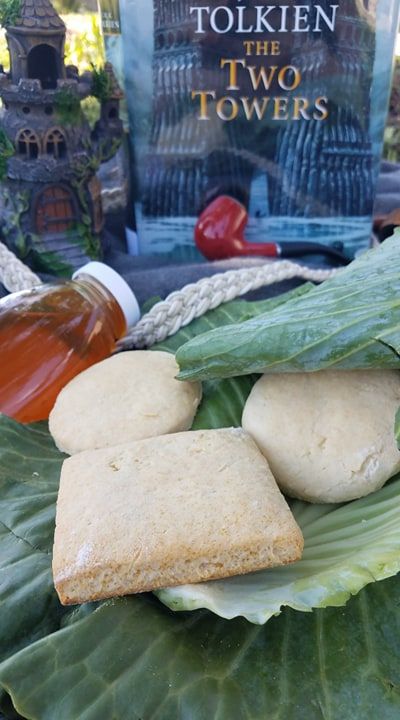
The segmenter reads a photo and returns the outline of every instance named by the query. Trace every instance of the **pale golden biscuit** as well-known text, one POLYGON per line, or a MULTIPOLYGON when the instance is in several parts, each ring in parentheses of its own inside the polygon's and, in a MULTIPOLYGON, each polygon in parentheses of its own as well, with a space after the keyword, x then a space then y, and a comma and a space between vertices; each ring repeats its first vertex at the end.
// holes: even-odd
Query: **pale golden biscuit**
POLYGON ((71 381, 60 393, 49 418, 49 428, 57 446, 61 451, 72 454, 86 450, 107 447, 144 438, 190 429, 201 398, 201 383, 182 382, 175 379, 179 369, 172 354, 155 351, 133 351, 118 354, 87 369, 71 381))
POLYGON ((302 535, 262 455, 251 438, 240 429, 224 429, 181 433, 144 440, 114 448, 85 452, 64 461, 58 500, 53 560, 55 587, 63 604, 71 604, 235 575, 292 562, 300 558, 303 546, 302 535))
POLYGON ((394 438, 395 415, 400 405, 400 374, 396 371, 322 371, 314 373, 264 375, 255 385, 245 406, 242 421, 243 427, 254 439, 266 457, 281 489, 289 495, 313 502, 342 502, 361 497, 378 489, 400 469, 400 454, 394 438))

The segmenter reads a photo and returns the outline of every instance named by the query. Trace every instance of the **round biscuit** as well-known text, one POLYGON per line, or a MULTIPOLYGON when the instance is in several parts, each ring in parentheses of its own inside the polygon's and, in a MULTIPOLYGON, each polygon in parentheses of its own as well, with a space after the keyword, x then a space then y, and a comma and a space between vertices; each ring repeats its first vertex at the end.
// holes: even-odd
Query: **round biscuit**
POLYGON ((395 415, 400 405, 400 374, 396 371, 321 371, 310 373, 264 375, 255 385, 245 406, 242 421, 243 428, 252 436, 267 459, 280 488, 290 496, 318 503, 337 503, 361 497, 378 489, 394 474, 400 470, 400 453, 396 445, 394 434, 395 415))
POLYGON ((159 351, 131 351, 117 354, 89 368, 70 381, 59 395, 49 418, 49 429, 59 449, 71 455, 86 450, 108 447, 146 438, 190 429, 201 399, 202 392, 200 383, 183 382, 176 379, 178 368, 173 354, 159 351))

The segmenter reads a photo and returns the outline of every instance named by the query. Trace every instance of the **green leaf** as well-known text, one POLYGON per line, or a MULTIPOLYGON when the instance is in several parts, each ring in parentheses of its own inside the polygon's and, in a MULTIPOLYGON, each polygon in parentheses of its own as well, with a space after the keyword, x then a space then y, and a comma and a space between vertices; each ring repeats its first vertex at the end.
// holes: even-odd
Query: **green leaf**
POLYGON ((400 450, 400 408, 399 408, 396 414, 395 419, 395 437, 397 444, 398 449, 400 450))
POLYGON ((55 507, 61 466, 64 456, 57 451, 45 425, 41 424, 27 427, 0 416, 0 605, 1 609, 0 658, 4 658, 57 627, 64 612, 55 598, 51 570, 51 557, 54 529, 55 507), (26 601, 30 596, 34 601, 26 601))
POLYGON ((204 611, 184 615, 174 614, 147 596, 129 598, 101 605, 95 612, 78 617, 75 623, 38 642, 11 658, 0 667, 0 681, 10 694, 17 710, 28 720, 352 720, 375 720, 378 712, 380 720, 398 720, 400 713, 400 639, 399 582, 397 578, 373 586, 364 591, 344 609, 330 609, 306 615, 289 610, 265 626, 254 626, 241 619, 226 622, 204 611))
MULTIPOLYGON (((260 302, 233 301, 207 313, 194 321, 167 340, 153 346, 151 350, 162 350, 175 353, 180 346, 192 338, 209 330, 224 325, 241 323, 260 314, 270 312, 279 306, 290 301, 294 298, 303 296, 311 291, 313 287, 312 283, 307 283, 287 293, 260 302)), ((244 405, 257 378, 254 374, 244 377, 213 381, 203 383, 203 398, 192 427, 193 430, 222 427, 240 426, 244 405)))
POLYGON ((174 352, 189 340, 212 329, 242 323, 259 315, 266 314, 287 303, 310 293, 314 288, 313 283, 305 283, 290 291, 265 300, 252 302, 241 300, 236 300, 226 303, 194 320, 188 325, 166 340, 153 346, 152 349, 174 352))
MULTIPOLYGON (((226 621, 206 611, 172 613, 153 596, 138 596, 74 608, 61 608, 52 585, 51 556, 55 506, 62 455, 56 450, 44 424, 24 427, 4 417, 0 418, 0 687, 9 695, 16 710, 27 720, 251 720, 374 720, 377 707, 383 720, 398 720, 400 708, 400 615, 397 578, 365 589, 345 607, 304 614, 287 609, 263 626, 252 625, 242 618, 226 621)), ((298 578, 277 577, 272 570, 268 613, 286 602, 306 609, 314 604, 341 603, 367 583, 395 572, 399 562, 398 479, 379 492, 342 508, 321 507, 295 503, 294 510, 306 536, 307 565, 300 565, 298 578)), ((210 382, 196 422, 212 428, 238 419, 251 378, 245 377, 234 381, 210 382), (228 412, 224 401, 232 396, 232 388, 224 394, 227 382, 239 392, 228 412)), ((233 323, 262 308, 241 303, 225 307, 233 323)), ((258 589, 253 595, 237 594, 257 617, 258 589)), ((0 691, 0 705, 11 718, 10 703, 0 691)), ((173 345, 182 341, 183 335, 164 344, 165 349, 174 350, 173 345)), ((212 600, 225 606, 232 600, 228 590, 226 599, 212 600)), ((214 316, 199 320, 198 331, 214 316)), ((194 332, 192 325, 182 333, 194 332)), ((223 321, 220 313, 213 320, 223 321)))
POLYGON ((377 248, 364 254, 323 284, 313 290, 245 323, 216 329, 195 338, 178 350, 177 359, 181 370, 180 379, 209 379, 264 372, 289 372, 312 371, 329 368, 354 369, 399 368, 400 338, 400 255, 399 251, 400 237, 398 233, 377 248))

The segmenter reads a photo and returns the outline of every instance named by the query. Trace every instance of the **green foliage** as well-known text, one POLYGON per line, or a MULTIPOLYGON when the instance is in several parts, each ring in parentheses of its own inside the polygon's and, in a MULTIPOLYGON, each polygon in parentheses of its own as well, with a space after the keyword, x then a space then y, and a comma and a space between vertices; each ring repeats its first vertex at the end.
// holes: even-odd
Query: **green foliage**
POLYGON ((32 270, 64 278, 70 278, 74 269, 57 253, 52 251, 48 251, 41 248, 40 238, 34 237, 35 244, 30 248, 26 258, 27 261, 32 270))
POLYGON ((400 303, 399 233, 397 233, 380 246, 362 255, 312 291, 281 306, 265 316, 260 316, 240 325, 231 325, 211 331, 188 342, 176 354, 181 370, 180 379, 205 379, 243 375, 255 372, 303 372, 327 369, 399 369, 400 337, 398 320, 400 303))
POLYGON ((100 104, 96 97, 89 96, 81 102, 81 109, 89 124, 92 130, 100 117, 100 104))
MULTIPOLYGON (((74 161, 73 168, 75 180, 72 183, 80 194, 82 189, 91 176, 96 173, 102 163, 106 162, 112 158, 116 153, 122 141, 120 138, 114 138, 112 141, 104 140, 95 145, 90 142, 85 145, 86 153, 74 161)), ((85 203, 81 196, 82 207, 85 203)))
MULTIPOLYGON (((174 353, 184 344, 193 338, 214 328, 233 324, 242 323, 261 314, 269 312, 292 299, 302 296, 310 291, 314 286, 309 282, 289 292, 263 301, 251 302, 240 300, 233 301, 219 307, 194 320, 171 337, 152 346, 152 350, 158 350, 174 353)), ((203 382, 203 400, 197 413, 192 428, 193 430, 206 429, 212 427, 239 427, 245 402, 258 376, 254 375, 248 375, 244 377, 215 381, 203 382)), ((150 311, 150 307, 146 307, 146 312, 150 311)))
POLYGON ((81 71, 85 70, 92 69, 93 65, 97 67, 103 65, 105 60, 104 50, 104 46, 99 17, 97 13, 89 13, 85 14, 70 14, 63 17, 67 27, 66 58, 66 64, 76 65, 81 71))
POLYGON ((396 414, 395 419, 395 429, 394 427, 395 437, 398 449, 400 450, 400 407, 396 414))
POLYGON ((97 260, 101 257, 101 245, 100 238, 92 233, 90 217, 84 216, 83 220, 87 221, 77 224, 76 229, 85 253, 92 259, 97 260))
POLYGON ((21 5, 21 0, 0 0, 0 25, 6 27, 14 25, 16 21, 20 15, 21 5))
MULTIPOLYGON (((303 613, 287 609, 263 626, 252 625, 240 617, 228 622, 208 612, 172 613, 148 594, 62 609, 53 587, 51 556, 59 475, 64 456, 57 451, 44 423, 24 427, 2 416, 0 425, 0 683, 23 717, 54 720, 156 719, 227 720, 375 720, 377 707, 383 720, 398 720, 400 709, 400 618, 398 578, 371 585, 345 606, 303 613)), ((308 583, 296 578, 294 584, 300 609, 310 598, 310 582, 315 584, 312 603, 325 602, 319 591, 331 579, 324 571, 328 554, 335 545, 337 565, 331 564, 331 571, 343 570, 329 603, 340 605, 347 601, 350 583, 353 593, 388 571, 387 558, 392 560, 392 570, 399 561, 399 480, 378 493, 343 507, 324 506, 324 515, 316 519, 321 507, 308 505, 298 516, 306 535, 309 556, 308 583), (375 548, 384 553, 385 561, 372 557, 375 548), (342 575, 345 563, 350 570, 342 575)), ((227 600, 224 592, 216 593, 216 583, 209 583, 220 604, 227 600)), ((233 579, 239 589, 255 575, 233 579)), ((284 577, 295 570, 295 565, 278 569, 284 577)), ((230 304, 228 315, 238 321, 234 303, 230 304)), ((239 308, 241 318, 247 314, 244 302, 239 308)), ((215 313, 225 322, 222 308, 215 313)), ((251 606, 253 597, 246 593, 246 600, 251 606)))
MULTIPOLYGON (((95 174, 102 163, 112 158, 117 151, 121 143, 121 138, 115 138, 110 142, 105 140, 98 143, 96 147, 90 143, 86 146, 87 154, 83 154, 79 159, 76 159, 73 165, 74 178, 71 183, 77 193, 81 207, 84 212, 85 216, 90 218, 90 210, 88 206, 87 191, 87 184, 91 177, 95 174)), ((91 233, 90 223, 83 223, 88 227, 80 229, 80 233, 85 243, 85 247, 90 248, 88 254, 93 257, 99 256, 98 241, 91 233)))
POLYGON ((4 30, 0 28, 0 64, 4 66, 5 72, 9 70, 10 63, 10 59, 8 49, 5 41, 4 30))
POLYGON ((107 101, 110 97, 112 88, 111 83, 110 77, 103 67, 97 69, 94 65, 92 71, 93 75, 92 94, 96 98, 101 102, 107 101))
MULTIPOLYGON (((384 140, 384 149, 383 154, 386 159, 393 162, 400 162, 400 125, 397 127, 393 126, 389 126, 385 129, 384 140)), ((400 117, 399 120, 400 123, 400 117)))
POLYGON ((55 8, 58 13, 78 13, 82 5, 81 0, 53 0, 53 4, 55 8))
POLYGON ((55 105, 56 112, 59 122, 65 125, 75 125, 80 122, 82 115, 79 98, 67 88, 62 88, 56 93, 54 105, 55 105))
POLYGON ((1 229, 4 237, 7 241, 7 243, 20 259, 24 259, 28 251, 29 238, 22 229, 21 224, 21 217, 29 208, 29 194, 26 192, 12 192, 7 186, 2 186, 2 193, 4 206, 1 229))
MULTIPOLYGON (((69 610, 66 622, 53 620, 55 631, 12 657, 0 669, 0 680, 10 693, 15 705, 24 717, 39 720, 374 720, 398 720, 400 711, 400 685, 399 681, 400 645, 399 580, 393 579, 370 587, 344 608, 335 608, 304 614, 289 611, 266 626, 254 627, 242 619, 224 621, 206 612, 178 615, 168 611, 148 596, 135 596, 110 603, 69 610)), ((21 593, 30 609, 34 602, 25 587, 21 593)))
POLYGON ((400 162, 400 58, 396 58, 396 61, 393 76, 392 88, 390 101, 388 121, 384 137, 384 157, 389 160, 395 162, 400 162))
POLYGON ((63 277, 71 277, 72 267, 57 253, 45 250, 40 237, 32 233, 24 232, 21 226, 21 216, 29 210, 30 205, 28 192, 11 192, 8 188, 3 186, 2 191, 4 206, 1 231, 9 246, 16 254, 36 272, 43 272, 63 277))
POLYGON ((15 153, 15 149, 14 146, 2 128, 0 128, 0 182, 4 180, 7 174, 7 167, 8 159, 12 157, 15 153))

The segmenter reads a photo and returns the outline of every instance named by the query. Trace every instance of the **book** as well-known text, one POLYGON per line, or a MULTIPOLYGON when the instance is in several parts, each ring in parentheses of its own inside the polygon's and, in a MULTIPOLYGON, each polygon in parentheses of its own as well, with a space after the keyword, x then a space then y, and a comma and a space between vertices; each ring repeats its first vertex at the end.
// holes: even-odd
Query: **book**
MULTIPOLYGON (((394 46, 398 24, 399 0, 284 0, 273 5, 260 5, 257 0, 101 0, 102 10, 118 20, 115 27, 123 45, 119 63, 123 63, 134 161, 134 201, 139 253, 156 255, 160 263, 204 259, 194 241, 194 229, 200 215, 215 198, 228 195, 240 202, 248 212, 246 239, 252 242, 309 240, 327 244, 343 241, 348 254, 353 255, 369 245, 374 197, 390 91, 394 46)), ((112 44, 108 43, 108 55, 114 63, 112 44)))

